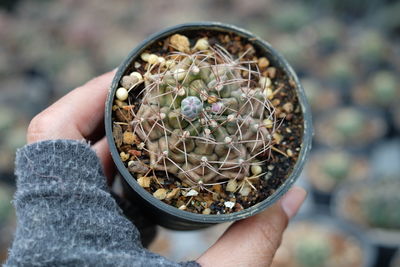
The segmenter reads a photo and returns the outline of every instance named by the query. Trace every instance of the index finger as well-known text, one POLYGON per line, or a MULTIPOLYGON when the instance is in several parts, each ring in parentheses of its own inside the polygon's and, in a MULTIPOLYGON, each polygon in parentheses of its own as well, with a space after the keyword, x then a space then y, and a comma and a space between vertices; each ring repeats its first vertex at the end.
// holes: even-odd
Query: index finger
POLYGON ((39 114, 32 120, 28 130, 27 138, 29 143, 45 140, 56 139, 73 139, 78 140, 90 136, 102 122, 104 114, 104 108, 108 90, 116 70, 114 70, 95 78, 88 82, 84 85, 75 89, 63 97, 39 114))

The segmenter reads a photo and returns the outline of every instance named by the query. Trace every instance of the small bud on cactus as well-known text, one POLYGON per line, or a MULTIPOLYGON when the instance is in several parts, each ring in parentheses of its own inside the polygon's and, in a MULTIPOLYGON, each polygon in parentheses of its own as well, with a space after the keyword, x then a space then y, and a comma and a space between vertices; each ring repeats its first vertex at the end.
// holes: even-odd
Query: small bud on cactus
POLYGON ((189 96, 185 98, 184 98, 181 103, 181 110, 182 114, 186 119, 191 120, 198 118, 203 109, 203 105, 199 98, 195 96, 189 96))

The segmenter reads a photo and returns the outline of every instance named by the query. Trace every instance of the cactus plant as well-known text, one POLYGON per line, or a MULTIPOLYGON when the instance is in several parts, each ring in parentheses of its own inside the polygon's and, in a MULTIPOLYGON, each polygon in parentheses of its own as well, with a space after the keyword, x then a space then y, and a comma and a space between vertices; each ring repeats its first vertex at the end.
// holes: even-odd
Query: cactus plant
POLYGON ((341 145, 345 145, 349 147, 355 147, 369 143, 376 140, 384 135, 387 129, 387 125, 380 110, 371 109, 367 109, 359 107, 343 107, 332 112, 328 112, 317 121, 316 129, 316 137, 321 143, 333 146, 341 145))
POLYGON ((370 170, 368 161, 364 157, 354 154, 349 153, 345 150, 324 150, 317 152, 312 156, 313 160, 309 162, 307 170, 308 170, 307 178, 313 186, 320 191, 327 193, 331 193, 336 187, 345 181, 350 180, 360 180, 365 179, 370 170))
POLYGON ((119 150, 121 159, 140 185, 153 194, 157 198, 182 209, 190 205, 193 212, 213 213, 237 211, 252 205, 268 197, 285 179, 292 169, 299 155, 303 126, 303 117, 294 88, 295 84, 287 78, 282 70, 272 65, 267 57, 258 55, 255 47, 229 35, 190 37, 176 33, 159 43, 163 47, 149 47, 139 55, 129 72, 122 76, 115 94, 113 136, 119 150), (246 202, 236 201, 238 197, 248 198, 246 202), (286 164, 284 169, 278 164, 286 164))
POLYGON ((330 250, 330 245, 326 241, 323 236, 319 235, 315 233, 310 233, 311 235, 305 237, 300 244, 295 247, 295 257, 300 266, 305 267, 318 267, 323 266, 327 263, 331 253, 330 250))
POLYGON ((363 214, 363 219, 365 223, 372 227, 385 228, 387 229, 400 230, 400 214, 399 209, 400 201, 400 197, 398 193, 400 188, 400 183, 397 181, 384 181, 378 182, 372 187, 364 187, 361 191, 358 197, 362 214, 363 214))
POLYGON ((276 267, 284 267, 288 266, 295 267, 346 266, 367 266, 368 259, 368 248, 367 244, 362 244, 362 240, 358 240, 357 236, 346 228, 346 225, 336 221, 332 217, 313 214, 312 219, 296 221, 288 227, 283 237, 282 243, 275 256, 271 266, 276 267))
POLYGON ((187 184, 217 182, 221 179, 242 179, 250 175, 250 166, 261 164, 257 156, 268 152, 273 142, 272 135, 276 127, 277 122, 274 109, 267 96, 271 86, 271 80, 255 72, 251 75, 256 75, 260 83, 255 85, 250 79, 241 76, 240 69, 246 69, 244 65, 234 61, 222 50, 211 50, 211 53, 197 52, 191 55, 180 54, 181 59, 173 61, 174 67, 159 73, 145 76, 145 87, 142 91, 142 104, 137 112, 133 125, 135 134, 141 139, 150 155, 149 165, 154 170, 174 173, 187 184))

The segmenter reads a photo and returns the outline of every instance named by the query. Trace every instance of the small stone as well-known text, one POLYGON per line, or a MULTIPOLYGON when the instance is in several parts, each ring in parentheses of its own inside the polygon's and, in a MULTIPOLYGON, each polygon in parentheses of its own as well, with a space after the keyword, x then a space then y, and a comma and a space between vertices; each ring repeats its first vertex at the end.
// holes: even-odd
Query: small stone
POLYGON ((137 147, 140 151, 141 150, 145 147, 145 143, 143 142, 142 142, 138 144, 137 147))
POLYGON ((259 82, 259 84, 262 89, 269 88, 272 84, 271 79, 267 77, 260 77, 259 82))
POLYGON ((273 126, 273 121, 269 119, 265 119, 264 121, 263 119, 263 123, 266 128, 272 128, 273 126))
POLYGON ((224 206, 230 209, 231 209, 235 206, 235 202, 230 201, 226 201, 225 203, 224 201, 224 206))
POLYGON ((123 88, 129 89, 133 87, 137 81, 136 77, 128 76, 123 76, 122 81, 121 79, 121 84, 123 88))
POLYGON ((293 155, 293 153, 291 149, 287 149, 286 152, 289 157, 292 157, 293 155))
POLYGON ((211 209, 207 208, 203 210, 202 212, 203 213, 201 214, 208 215, 211 213, 211 209))
POLYGON ((274 169, 274 165, 269 165, 267 166, 268 170, 272 171, 274 169))
POLYGON ((158 199, 161 200, 165 199, 167 194, 166 191, 166 190, 167 189, 161 188, 159 189, 153 193, 153 196, 158 199))
POLYGON ((274 135, 272 135, 277 144, 280 144, 283 139, 283 136, 279 134, 276 132, 274 133, 272 134, 274 135))
POLYGON ((148 53, 142 53, 140 56, 143 61, 148 62, 148 61, 150 54, 148 53))
POLYGON ((266 75, 271 79, 274 79, 276 75, 276 68, 274 67, 268 67, 266 71, 266 75))
POLYGON ((187 192, 185 196, 187 197, 192 196, 197 196, 198 194, 198 192, 196 190, 192 189, 188 192, 187 192))
POLYGON ((166 196, 166 199, 171 199, 175 198, 179 195, 180 189, 181 188, 174 188, 173 190, 169 192, 166 196))
POLYGON ((127 99, 128 97, 128 92, 126 88, 122 87, 121 87, 117 89, 116 94, 117 99, 123 101, 127 99))
POLYGON ((262 57, 258 59, 258 64, 259 68, 264 68, 268 67, 270 63, 269 61, 266 57, 262 57))
POLYGON ((265 97, 266 97, 271 100, 272 99, 274 95, 273 96, 273 92, 271 88, 266 88, 263 92, 265 97))
POLYGON ((146 173, 149 171, 149 168, 144 164, 139 161, 133 161, 133 160, 128 162, 128 169, 130 172, 137 173, 145 174, 146 173))
POLYGON ((241 189, 239 192, 242 196, 247 196, 249 195, 251 191, 251 187, 249 185, 245 184, 241 189))
POLYGON ((123 161, 127 161, 130 157, 130 155, 124 152, 121 152, 120 155, 121 160, 123 161))
POLYGON ((228 182, 226 187, 226 191, 231 192, 235 192, 237 187, 237 183, 236 179, 231 179, 233 180, 229 180, 229 182, 228 182))
POLYGON ((138 177, 137 181, 140 186, 144 188, 146 188, 150 187, 150 183, 151 181, 150 177, 144 176, 143 176, 139 178, 138 177))
POLYGON ((154 54, 150 54, 148 58, 148 63, 154 65, 152 64, 157 64, 158 62, 158 56, 154 54))
POLYGON ((137 142, 137 138, 135 134, 131 132, 127 131, 126 130, 123 134, 123 143, 131 145, 137 142))
POLYGON ((202 39, 198 39, 194 47, 192 47, 196 50, 207 50, 209 47, 209 43, 207 39, 208 38, 200 38, 202 39))
POLYGON ((215 193, 220 193, 221 191, 221 185, 220 184, 216 184, 212 186, 213 191, 217 192, 215 193))
POLYGON ((179 206, 179 209, 182 210, 186 210, 187 206, 186 208, 186 205, 183 205, 179 206))
POLYGON ((287 113, 291 113, 293 110, 293 104, 289 102, 287 104, 286 102, 283 106, 283 108, 287 113))
POLYGON ((252 165, 251 167, 251 171, 253 175, 257 175, 261 173, 262 171, 262 170, 261 166, 257 165, 252 165))
POLYGON ((189 52, 190 48, 190 44, 189 40, 186 36, 178 34, 175 34, 170 37, 170 43, 172 47, 181 52, 189 52))
POLYGON ((128 76, 135 78, 136 81, 134 82, 137 83, 143 81, 143 79, 142 75, 138 72, 133 72, 128 76))

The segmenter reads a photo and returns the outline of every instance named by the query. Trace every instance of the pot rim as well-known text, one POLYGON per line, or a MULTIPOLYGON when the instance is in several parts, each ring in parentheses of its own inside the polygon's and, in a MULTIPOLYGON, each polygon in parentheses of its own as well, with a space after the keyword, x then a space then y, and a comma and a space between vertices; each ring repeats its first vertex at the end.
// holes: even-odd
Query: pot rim
POLYGON ((272 48, 270 44, 248 31, 235 26, 218 22, 190 22, 169 27, 151 35, 136 46, 118 68, 111 85, 105 104, 105 126, 107 139, 113 160, 116 165, 118 170, 127 182, 140 197, 153 206, 169 214, 189 221, 213 224, 243 219, 251 216, 262 211, 274 203, 283 195, 287 192, 300 175, 311 148, 313 132, 312 124, 311 111, 307 101, 305 93, 296 74, 290 65, 279 52, 272 48), (262 201, 244 210, 227 214, 221 214, 211 215, 197 214, 181 210, 155 198, 137 183, 136 179, 129 172, 121 160, 112 135, 112 107, 115 93, 119 85, 119 82, 124 74, 126 68, 130 66, 132 61, 138 56, 150 45, 159 40, 178 32, 193 30, 203 30, 205 29, 214 30, 222 32, 231 32, 247 39, 250 39, 252 44, 262 50, 267 51, 276 59, 274 59, 290 78, 295 82, 297 94, 302 110, 304 125, 304 129, 299 157, 286 181, 270 196, 262 201))

